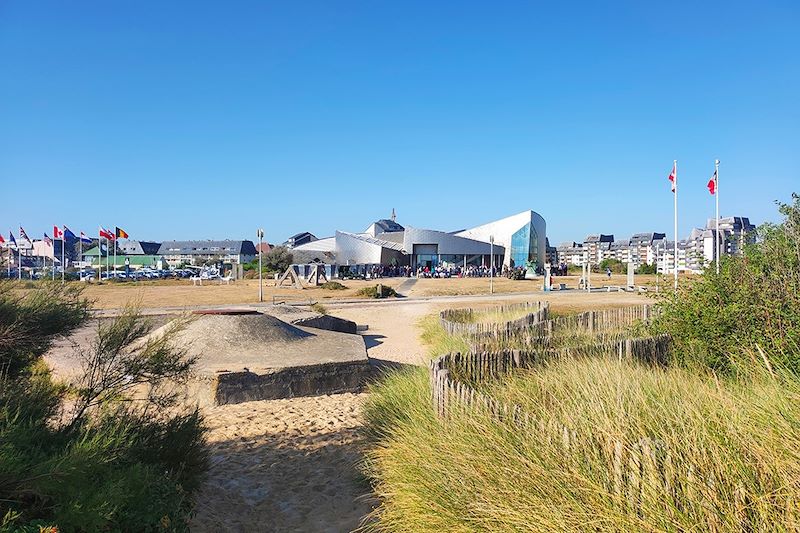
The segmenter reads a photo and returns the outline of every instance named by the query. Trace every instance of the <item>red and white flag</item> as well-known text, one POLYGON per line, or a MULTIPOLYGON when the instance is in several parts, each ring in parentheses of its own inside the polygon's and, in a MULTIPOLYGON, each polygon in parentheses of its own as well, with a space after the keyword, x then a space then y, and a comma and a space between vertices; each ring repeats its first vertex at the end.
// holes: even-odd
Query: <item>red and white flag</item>
POLYGON ((63 241, 64 236, 63 232, 59 227, 54 225, 53 230, 53 238, 56 239, 62 239, 63 241))
POLYGON ((108 240, 114 240, 115 237, 113 233, 106 229, 102 227, 99 227, 99 236, 108 240))
POLYGON ((715 170, 707 185, 709 191, 712 195, 716 194, 717 186, 718 175, 716 170, 715 170))
POLYGON ((673 168, 671 172, 668 177, 671 183, 671 190, 673 193, 676 191, 677 179, 677 174, 676 163, 673 163, 673 168))
POLYGON ((1 233, 0 235, 0 244, 5 244, 6 241, 5 240, 1 233))

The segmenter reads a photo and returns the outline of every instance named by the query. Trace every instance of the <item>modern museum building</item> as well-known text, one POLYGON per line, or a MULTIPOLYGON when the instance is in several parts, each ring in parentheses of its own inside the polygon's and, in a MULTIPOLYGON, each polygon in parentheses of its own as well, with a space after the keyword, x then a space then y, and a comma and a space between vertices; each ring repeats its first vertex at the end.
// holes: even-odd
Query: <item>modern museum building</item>
POLYGON ((292 247, 293 263, 298 266, 324 263, 329 275, 336 277, 337 270, 343 267, 366 269, 376 265, 389 266, 409 266, 413 269, 421 268, 484 266, 531 267, 540 272, 546 261, 546 224, 544 219, 533 210, 524 212, 472 228, 450 232, 404 226, 396 222, 394 212, 391 218, 376 221, 361 233, 338 231, 333 236, 316 240, 292 247))

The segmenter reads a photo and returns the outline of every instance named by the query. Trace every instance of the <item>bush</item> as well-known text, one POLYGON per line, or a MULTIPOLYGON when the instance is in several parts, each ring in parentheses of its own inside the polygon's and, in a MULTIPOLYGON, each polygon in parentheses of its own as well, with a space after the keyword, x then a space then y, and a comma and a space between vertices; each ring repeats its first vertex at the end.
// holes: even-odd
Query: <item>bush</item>
POLYGON ((170 383, 184 379, 193 362, 171 344, 172 331, 160 338, 142 339, 150 328, 133 309, 98 329, 98 337, 89 349, 78 353, 85 372, 80 382, 71 387, 54 382, 41 358, 54 338, 66 334, 87 319, 88 303, 80 297, 80 290, 55 284, 19 296, 11 283, 1 283, 0 288, 0 360, 5 370, 0 373, 0 531, 34 531, 54 525, 64 531, 102 531, 185 530, 193 493, 201 481, 207 461, 202 420, 197 411, 179 412, 170 383))
POLYGON ((347 289, 347 287, 341 283, 336 281, 329 281, 320 285, 321 288, 328 290, 343 290, 347 289))
POLYGON ((641 275, 653 275, 658 273, 657 266, 656 264, 643 263, 636 269, 635 273, 641 275))
POLYGON ((628 265, 617 259, 612 258, 602 259, 597 268, 592 270, 597 272, 605 273, 607 269, 611 269, 612 273, 619 274, 623 274, 627 273, 627 266, 628 265))
POLYGON ((381 284, 376 284, 378 285, 364 287, 357 291, 356 295, 368 298, 383 298, 397 296, 396 290, 389 286, 381 284))
POLYGON ((310 307, 311 310, 315 312, 323 315, 327 315, 328 311, 326 307, 322 304, 318 302, 314 302, 310 307))
POLYGON ((657 333, 666 332, 674 337, 677 360, 685 364, 699 364, 722 372, 732 370, 732 358, 762 351, 770 354, 773 363, 800 372, 800 198, 793 194, 793 204, 778 204, 785 220, 780 224, 766 224, 757 230, 758 242, 746 247, 743 257, 722 257, 719 275, 710 267, 694 281, 681 287, 677 293, 664 293, 659 302, 661 313, 653 323, 652 330, 657 333))

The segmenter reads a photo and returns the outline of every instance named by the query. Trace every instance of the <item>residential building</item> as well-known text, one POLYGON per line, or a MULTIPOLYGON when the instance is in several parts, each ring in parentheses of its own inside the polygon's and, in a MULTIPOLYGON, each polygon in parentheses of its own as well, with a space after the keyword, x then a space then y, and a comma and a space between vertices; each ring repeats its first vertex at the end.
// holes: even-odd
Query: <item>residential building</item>
POLYGON ((614 237, 613 234, 608 235, 602 234, 592 234, 587 236, 584 240, 583 247, 587 255, 588 262, 592 264, 596 264, 600 262, 600 258, 602 254, 601 250, 601 243, 609 243, 614 241, 614 237))
POLYGON ((183 263, 197 265, 215 261, 240 264, 249 262, 256 258, 256 248, 251 240, 231 240, 168 241, 162 242, 157 255, 162 256, 170 266, 176 266, 183 263))

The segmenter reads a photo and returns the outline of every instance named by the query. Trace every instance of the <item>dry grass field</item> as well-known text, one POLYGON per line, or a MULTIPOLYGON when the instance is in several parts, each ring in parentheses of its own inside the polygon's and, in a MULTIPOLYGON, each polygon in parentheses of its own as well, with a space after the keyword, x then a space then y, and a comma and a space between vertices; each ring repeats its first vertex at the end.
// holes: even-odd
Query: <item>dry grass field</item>
MULTIPOLYGON (((113 309, 132 304, 145 308, 174 307, 209 305, 253 304, 258 302, 258 280, 245 279, 225 286, 212 281, 196 287, 189 280, 165 280, 118 283, 86 284, 84 295, 93 301, 96 309, 113 309)), ((448 296, 475 296, 489 294, 489 278, 477 278, 420 279, 401 287, 407 278, 386 278, 379 280, 348 280, 341 282, 347 289, 335 290, 311 287, 300 290, 289 286, 276 287, 273 280, 264 281, 264 301, 270 303, 274 300, 290 302, 361 298, 358 290, 380 283, 400 290, 402 296, 423 297, 448 296)), ((507 295, 541 293, 542 287, 542 280, 511 280, 504 278, 494 278, 494 293, 507 295)), ((592 286, 620 286, 626 284, 626 275, 614 275, 610 278, 597 274, 592 276, 592 286)), ((553 277, 553 287, 563 283, 570 289, 577 289, 580 276, 553 277)), ((652 292, 655 288, 655 276, 636 276, 636 285, 645 286, 652 292)), ((558 290, 547 294, 542 293, 543 299, 558 299, 576 291, 569 291, 560 295, 558 290)), ((671 280, 661 278, 660 287, 670 286, 671 280)))
MULTIPOLYGON (((258 281, 245 279, 226 285, 212 281, 206 282, 201 286, 195 286, 189 280, 176 280, 94 284, 87 284, 84 295, 94 301, 94 307, 100 309, 120 308, 128 304, 137 304, 143 308, 206 305, 258 304, 258 281)), ((273 298, 293 301, 310 299, 315 301, 336 298, 357 298, 358 289, 376 284, 368 281, 345 281, 345 290, 330 290, 319 288, 310 288, 299 290, 289 286, 275 287, 274 281, 264 281, 264 302, 272 302, 273 298)), ((386 285, 395 287, 401 283, 403 279, 395 278, 381 281, 386 285)))

